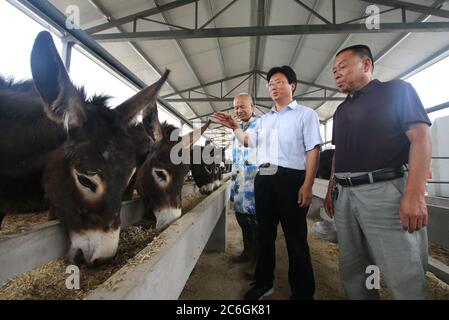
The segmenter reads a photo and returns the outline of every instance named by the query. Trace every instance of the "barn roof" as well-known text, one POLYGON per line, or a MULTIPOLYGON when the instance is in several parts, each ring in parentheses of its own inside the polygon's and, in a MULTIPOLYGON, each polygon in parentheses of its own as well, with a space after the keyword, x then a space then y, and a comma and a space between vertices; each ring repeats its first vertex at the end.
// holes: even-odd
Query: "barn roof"
MULTIPOLYGON (((264 76, 272 66, 289 65, 297 72, 300 84, 295 94, 300 102, 315 109, 323 123, 330 119, 343 96, 337 92, 331 73, 331 63, 336 53, 346 46, 362 43, 371 46, 375 61, 374 76, 382 80, 407 77, 449 54, 449 1, 421 0, 396 1, 392 0, 214 0, 130 0, 126 1, 114 0, 10 0, 26 7, 58 29, 68 42, 74 41, 95 55, 136 85, 141 87, 155 81, 167 67, 172 70, 168 85, 163 87, 161 103, 186 122, 196 119, 204 120, 215 111, 228 110, 232 107, 232 96, 240 92, 248 92, 256 98, 257 113, 264 114, 271 103, 265 84, 264 76), (64 12, 72 13, 74 4, 80 13, 80 29, 66 29, 64 12), (372 17, 366 19, 367 8, 380 10, 379 25, 375 25, 376 19, 372 17)), ((209 136, 221 138, 216 143, 225 143, 231 135, 215 124, 215 131, 209 131, 209 136)))

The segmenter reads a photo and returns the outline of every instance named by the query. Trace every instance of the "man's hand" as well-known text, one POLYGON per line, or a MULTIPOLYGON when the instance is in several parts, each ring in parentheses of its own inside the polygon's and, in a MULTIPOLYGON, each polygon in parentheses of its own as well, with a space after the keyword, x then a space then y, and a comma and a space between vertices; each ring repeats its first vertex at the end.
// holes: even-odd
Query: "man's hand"
POLYGON ((427 208, 425 200, 425 195, 422 193, 417 194, 413 194, 406 192, 402 198, 399 211, 400 217, 400 221, 404 229, 410 233, 411 233, 424 227, 428 224, 428 215, 427 208))
POLYGON ((334 214, 334 204, 332 192, 332 188, 328 188, 328 190, 326 196, 324 200, 324 207, 327 214, 330 218, 333 218, 334 214))
POLYGON ((239 124, 236 118, 232 115, 228 113, 224 112, 215 112, 214 115, 216 121, 224 126, 233 130, 239 127, 239 124))
POLYGON ((305 208, 309 206, 312 200, 312 187, 303 185, 299 190, 298 193, 298 204, 301 208, 305 208))

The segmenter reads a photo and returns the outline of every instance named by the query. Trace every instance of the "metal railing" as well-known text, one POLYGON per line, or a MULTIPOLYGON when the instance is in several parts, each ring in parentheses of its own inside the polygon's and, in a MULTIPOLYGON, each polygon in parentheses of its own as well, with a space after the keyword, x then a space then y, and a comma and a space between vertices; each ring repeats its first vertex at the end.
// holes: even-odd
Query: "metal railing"
MULTIPOLYGON (((440 181, 428 180, 427 183, 432 184, 449 184, 449 181, 440 181)), ((449 157, 445 157, 436 156, 431 158, 433 159, 431 160, 449 160, 449 157)), ((449 166, 449 163, 448 164, 449 166)))

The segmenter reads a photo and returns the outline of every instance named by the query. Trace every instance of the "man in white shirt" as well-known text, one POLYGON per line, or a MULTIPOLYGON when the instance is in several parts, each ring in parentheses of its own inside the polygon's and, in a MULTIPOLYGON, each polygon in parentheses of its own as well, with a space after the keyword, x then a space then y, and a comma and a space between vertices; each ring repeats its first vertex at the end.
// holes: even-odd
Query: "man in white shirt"
POLYGON ((274 107, 258 120, 254 129, 243 132, 238 123, 231 115, 223 112, 215 113, 216 121, 233 130, 235 135, 239 141, 257 150, 257 163, 259 170, 254 182, 255 188, 256 213, 259 230, 259 238, 258 259, 255 277, 255 284, 245 295, 245 299, 257 300, 272 293, 273 288, 275 261, 275 244, 278 223, 281 223, 286 240, 289 258, 289 281, 292 292, 291 299, 313 299, 315 289, 313 272, 307 240, 307 229, 306 214, 312 198, 312 187, 318 167, 320 147, 322 143, 319 127, 319 120, 315 111, 299 104, 293 100, 293 93, 296 89, 297 81, 295 72, 288 66, 271 68, 267 75, 269 93, 274 102, 274 107))

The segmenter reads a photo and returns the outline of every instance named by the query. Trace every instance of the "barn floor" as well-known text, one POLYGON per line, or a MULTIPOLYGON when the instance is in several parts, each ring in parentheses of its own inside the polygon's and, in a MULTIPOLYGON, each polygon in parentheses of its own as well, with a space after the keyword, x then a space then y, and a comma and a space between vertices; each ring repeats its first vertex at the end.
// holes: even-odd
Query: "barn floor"
MULTIPOLYGON (((232 264, 229 258, 240 253, 242 247, 241 232, 234 214, 228 214, 228 247, 226 253, 203 253, 199 259, 180 297, 185 300, 206 300, 210 299, 227 300, 241 299, 252 281, 248 279, 246 273, 252 271, 254 267, 249 264, 232 264)), ((337 245, 321 239, 315 236, 310 232, 313 221, 309 221, 309 242, 315 274, 316 290, 315 298, 321 300, 347 299, 339 281, 338 252, 337 245)), ((287 277, 288 271, 288 260, 284 236, 279 226, 278 237, 276 242, 277 258, 275 276, 274 293, 264 299, 268 300, 284 300, 290 298, 290 290, 287 277)), ((427 277, 435 299, 449 300, 449 286, 438 279, 429 272, 427 277)), ((381 299, 388 299, 388 293, 381 288, 381 299)))

